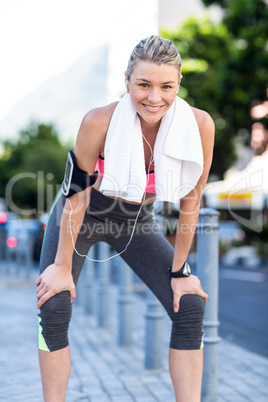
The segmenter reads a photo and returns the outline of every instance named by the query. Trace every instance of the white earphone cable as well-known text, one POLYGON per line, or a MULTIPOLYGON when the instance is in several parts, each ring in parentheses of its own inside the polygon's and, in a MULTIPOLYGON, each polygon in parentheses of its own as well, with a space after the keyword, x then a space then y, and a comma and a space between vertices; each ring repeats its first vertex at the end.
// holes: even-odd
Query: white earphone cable
MULTIPOLYGON (((67 199, 71 207, 71 211, 69 215, 69 223, 70 233, 74 250, 80 257, 84 257, 91 261, 96 262, 105 262, 122 254, 127 249, 129 245, 132 240, 139 215, 144 204, 145 198, 145 192, 142 199, 142 203, 136 216, 133 228, 129 240, 126 245, 124 249, 120 252, 108 258, 99 260, 91 258, 84 254, 80 254, 77 250, 75 246, 72 230, 71 217, 73 210, 72 205, 69 199, 68 197, 67 199)), ((151 147, 149 143, 142 133, 143 137, 150 149, 151 153, 150 159, 147 172, 146 185, 147 185, 149 181, 150 167, 154 160, 153 156, 153 152, 151 147)))

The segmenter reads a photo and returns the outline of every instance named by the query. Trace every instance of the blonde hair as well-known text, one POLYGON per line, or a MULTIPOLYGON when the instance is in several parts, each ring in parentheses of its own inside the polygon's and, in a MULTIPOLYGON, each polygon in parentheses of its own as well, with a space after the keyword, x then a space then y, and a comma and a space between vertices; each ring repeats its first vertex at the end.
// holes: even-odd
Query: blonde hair
POLYGON ((131 54, 128 64, 126 74, 127 72, 127 79, 129 80, 135 66, 139 60, 150 61, 159 64, 164 63, 173 65, 177 67, 179 76, 180 78, 181 72, 181 58, 177 48, 170 40, 161 38, 157 35, 152 35, 147 38, 142 40, 136 45, 131 54))

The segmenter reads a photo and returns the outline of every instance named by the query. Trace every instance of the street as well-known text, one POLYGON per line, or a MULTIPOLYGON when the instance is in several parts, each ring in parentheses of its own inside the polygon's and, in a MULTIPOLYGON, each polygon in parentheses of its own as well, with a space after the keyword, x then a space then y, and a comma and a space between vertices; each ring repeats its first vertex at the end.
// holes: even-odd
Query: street
MULTIPOLYGON (((230 341, 255 353, 268 357, 268 267, 248 268, 241 265, 229 267, 220 265, 219 272, 219 319, 220 323, 219 330, 219 336, 223 339, 230 341)), ((191 262, 192 272, 196 275, 196 266, 194 262, 191 262)), ((142 292, 141 296, 146 296, 142 292)))
POLYGON ((220 324, 219 331, 219 335, 223 338, 233 342, 251 351, 262 355, 268 357, 268 267, 261 267, 257 269, 250 269, 242 266, 232 267, 220 267, 219 276, 219 318, 220 324))

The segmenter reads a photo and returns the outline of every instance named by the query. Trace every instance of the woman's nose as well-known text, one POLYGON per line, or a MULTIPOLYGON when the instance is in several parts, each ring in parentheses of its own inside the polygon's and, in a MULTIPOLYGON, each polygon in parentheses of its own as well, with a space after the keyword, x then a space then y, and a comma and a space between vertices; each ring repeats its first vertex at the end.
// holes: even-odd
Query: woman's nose
POLYGON ((159 90, 155 88, 152 88, 149 93, 148 96, 148 100, 152 103, 156 104, 160 102, 161 100, 161 96, 159 90))

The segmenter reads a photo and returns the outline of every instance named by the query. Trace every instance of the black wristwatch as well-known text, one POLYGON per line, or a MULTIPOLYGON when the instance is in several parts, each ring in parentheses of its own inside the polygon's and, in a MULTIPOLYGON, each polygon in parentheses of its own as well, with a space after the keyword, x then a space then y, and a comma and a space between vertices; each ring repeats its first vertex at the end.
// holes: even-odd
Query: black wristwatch
POLYGON ((183 265, 181 269, 179 271, 173 272, 172 271, 172 267, 169 267, 168 270, 171 278, 178 278, 189 277, 191 274, 191 268, 188 262, 186 261, 183 265))

